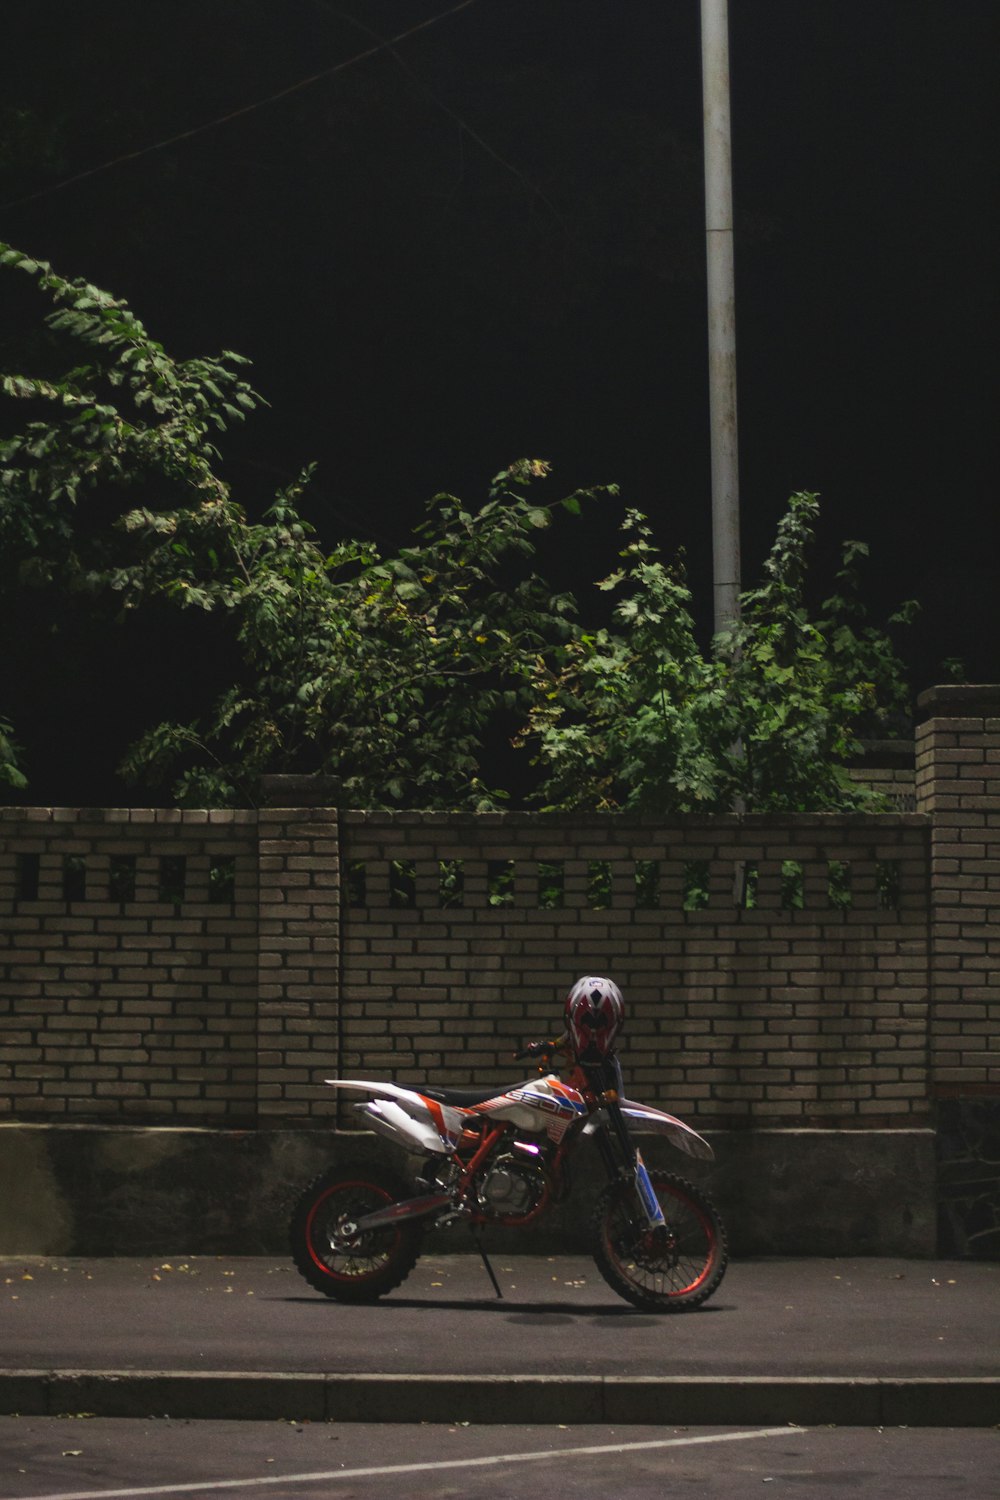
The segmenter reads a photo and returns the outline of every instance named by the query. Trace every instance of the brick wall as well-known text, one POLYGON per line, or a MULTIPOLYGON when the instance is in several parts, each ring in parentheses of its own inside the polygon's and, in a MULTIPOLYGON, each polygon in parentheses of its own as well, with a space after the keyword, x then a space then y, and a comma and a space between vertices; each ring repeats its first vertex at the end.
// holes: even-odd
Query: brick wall
POLYGON ((260 963, 259 1003, 259 1103, 261 1122, 329 1117, 335 1106, 329 1091, 321 1089, 322 1078, 336 1074, 339 1051, 340 875, 337 811, 331 809, 264 809, 259 816, 260 900, 259 919, 260 963))
POLYGON ((257 980, 257 836, 254 815, 242 812, 110 811, 0 808, 0 1110, 20 1120, 151 1120, 181 1123, 252 1120, 256 1114, 257 980))
POLYGON ((893 811, 911 812, 916 810, 915 746, 912 740, 868 741, 863 743, 863 753, 850 770, 851 779, 871 787, 885 797, 893 811))
POLYGON ((927 715, 917 737, 917 782, 919 805, 931 815, 932 969, 933 1018, 931 1032, 932 1090, 939 1097, 1000 1095, 1000 688, 957 686, 936 688, 921 696, 920 704, 927 715))
POLYGON ((712 1126, 825 1125, 904 1127, 922 1122, 935 1096, 1000 1097, 1000 689, 940 688, 922 700, 929 716, 919 735, 916 815, 644 819, 572 816, 343 813, 301 805, 241 813, 0 808, 0 1116, 9 1120, 251 1125, 330 1123, 336 1101, 320 1082, 337 1073, 500 1083, 512 1077, 511 1053, 522 1040, 554 1032, 566 983, 583 971, 611 971, 625 990, 630 1012, 623 1059, 634 1090, 712 1126))
POLYGON ((629 1016, 622 1061, 634 1090, 709 1124, 912 1124, 926 1112, 927 958, 926 820, 919 817, 681 818, 659 824, 621 816, 443 815, 343 813, 345 880, 342 1064, 347 1077, 370 1070, 402 1079, 503 1082, 515 1071, 509 1055, 523 1039, 556 1033, 568 980, 583 972, 611 972, 625 991, 629 1016))

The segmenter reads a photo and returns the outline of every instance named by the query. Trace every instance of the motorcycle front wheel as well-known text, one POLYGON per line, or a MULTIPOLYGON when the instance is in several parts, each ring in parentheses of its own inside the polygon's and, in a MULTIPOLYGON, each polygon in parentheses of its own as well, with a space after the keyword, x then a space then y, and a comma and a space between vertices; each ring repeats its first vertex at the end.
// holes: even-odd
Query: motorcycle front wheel
POLYGON ((678 1176, 654 1168, 648 1173, 666 1222, 664 1226, 651 1227, 633 1184, 622 1181, 612 1183, 599 1196, 594 1215, 594 1258, 600 1273, 617 1294, 645 1311, 668 1312, 687 1310, 702 1305, 714 1292, 724 1276, 728 1258, 725 1228, 715 1207, 701 1190, 678 1176))
POLYGON ((406 1221, 360 1233, 355 1226, 364 1216, 410 1195, 405 1184, 380 1170, 346 1167, 326 1172, 314 1180, 302 1194, 293 1211, 289 1229, 291 1251, 295 1266, 310 1286, 329 1297, 349 1303, 373 1302, 402 1283, 411 1271, 419 1255, 423 1226, 421 1221, 406 1221))

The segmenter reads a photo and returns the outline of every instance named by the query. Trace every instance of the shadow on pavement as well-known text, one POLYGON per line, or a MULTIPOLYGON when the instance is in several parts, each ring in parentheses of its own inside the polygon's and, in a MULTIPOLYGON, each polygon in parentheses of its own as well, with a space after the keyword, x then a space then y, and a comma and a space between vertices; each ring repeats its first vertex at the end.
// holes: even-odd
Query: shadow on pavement
POLYGON ((576 1321, 583 1318, 626 1318, 633 1322, 639 1318, 651 1325, 668 1319, 731 1311, 731 1307, 723 1303, 653 1314, 625 1303, 621 1305, 523 1301, 491 1297, 480 1299, 436 1299, 407 1296, 391 1296, 369 1303, 340 1303, 334 1298, 304 1295, 260 1299, 291 1304, 307 1304, 313 1307, 327 1306, 342 1315, 345 1307, 388 1313, 401 1309, 479 1313, 522 1314, 524 1323, 537 1323, 556 1316, 562 1321, 576 1321))

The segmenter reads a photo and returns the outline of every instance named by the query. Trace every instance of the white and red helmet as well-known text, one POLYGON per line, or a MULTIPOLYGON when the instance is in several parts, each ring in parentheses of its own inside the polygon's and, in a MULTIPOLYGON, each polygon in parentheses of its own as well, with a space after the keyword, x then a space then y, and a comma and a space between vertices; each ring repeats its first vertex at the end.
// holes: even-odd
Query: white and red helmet
POLYGON ((564 1009, 567 1032, 577 1061, 597 1063, 613 1054, 615 1040, 624 1023, 624 1003, 620 990, 612 980, 602 977, 585 976, 579 979, 568 994, 564 1009))

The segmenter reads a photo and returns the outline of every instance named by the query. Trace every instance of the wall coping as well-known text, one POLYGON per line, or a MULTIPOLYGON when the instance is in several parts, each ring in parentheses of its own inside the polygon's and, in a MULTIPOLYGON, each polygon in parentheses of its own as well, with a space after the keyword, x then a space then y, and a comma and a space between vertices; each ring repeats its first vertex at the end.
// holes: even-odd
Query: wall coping
POLYGON ((87 822, 112 824, 159 825, 183 824, 221 826, 253 826, 258 820, 258 812, 252 809, 217 809, 173 808, 29 806, 8 804, 0 806, 0 820, 7 822, 29 822, 67 825, 77 822, 87 822))
POLYGON ((261 776, 261 787, 265 806, 272 809, 311 807, 336 807, 336 777, 322 774, 305 774, 275 773, 261 776))
POLYGON ((878 829, 899 828, 924 829, 933 821, 929 815, 917 813, 863 813, 859 812, 799 813, 787 812, 740 814, 704 813, 652 815, 618 811, 588 812, 555 812, 507 811, 498 812, 393 810, 375 811, 347 810, 341 812, 341 818, 348 827, 385 824, 435 826, 442 827, 470 825, 508 827, 640 828, 714 829, 722 831, 792 829, 829 829, 841 827, 878 829))
POLYGON ((1000 716, 1000 685, 988 684, 951 684, 931 687, 920 694, 917 699, 917 706, 926 718, 941 717, 983 717, 994 718, 1000 716))
POLYGON ((439 826, 554 827, 719 829, 724 831, 799 828, 826 829, 842 827, 881 829, 926 827, 933 819, 923 813, 883 813, 839 812, 809 813, 784 812, 739 814, 705 813, 643 814, 613 810, 594 812, 545 812, 524 810, 488 812, 407 809, 397 810, 343 810, 325 803, 270 806, 260 810, 234 809, 167 809, 0 806, 0 821, 70 825, 78 821, 164 825, 181 823, 248 826, 258 822, 262 814, 271 821, 285 813, 316 812, 337 813, 346 824, 354 826, 385 823, 439 826))

